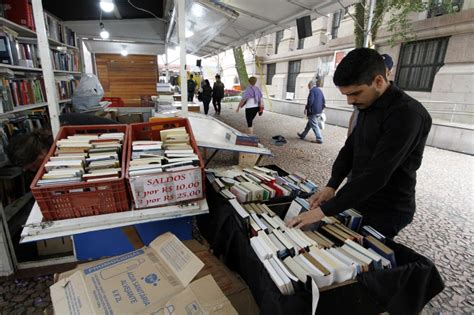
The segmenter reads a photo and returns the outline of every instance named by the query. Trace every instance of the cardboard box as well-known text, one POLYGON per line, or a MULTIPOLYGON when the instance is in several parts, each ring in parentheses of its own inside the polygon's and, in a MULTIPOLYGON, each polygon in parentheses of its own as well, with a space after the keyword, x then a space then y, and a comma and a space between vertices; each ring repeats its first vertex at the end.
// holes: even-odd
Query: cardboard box
POLYGON ((203 269, 198 274, 195 279, 199 279, 208 275, 211 275, 217 283, 219 287, 230 301, 239 314, 254 315, 260 314, 259 308, 256 303, 250 290, 246 284, 236 273, 231 271, 228 267, 215 256, 204 246, 195 240, 188 240, 183 243, 205 264, 203 269))
POLYGON ((205 277, 190 284, 193 278, 197 275, 204 265, 177 237, 170 233, 165 233, 150 243, 150 246, 119 256, 108 259, 82 265, 74 273, 62 278, 50 288, 53 306, 56 314, 169 314, 173 313, 182 314, 186 313, 197 314, 205 313, 214 314, 237 314, 233 307, 210 277, 205 277))

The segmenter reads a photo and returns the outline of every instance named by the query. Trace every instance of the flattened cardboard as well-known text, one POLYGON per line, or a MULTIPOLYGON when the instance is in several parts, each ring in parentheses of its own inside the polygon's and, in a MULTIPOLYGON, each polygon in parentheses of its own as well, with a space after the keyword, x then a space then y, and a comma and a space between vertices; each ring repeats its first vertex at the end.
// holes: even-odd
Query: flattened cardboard
POLYGON ((114 257, 80 269, 70 276, 59 281, 50 288, 52 301, 56 314, 150 314, 160 311, 169 299, 184 289, 202 268, 204 264, 171 233, 165 233, 152 242, 150 246, 119 256, 114 257))

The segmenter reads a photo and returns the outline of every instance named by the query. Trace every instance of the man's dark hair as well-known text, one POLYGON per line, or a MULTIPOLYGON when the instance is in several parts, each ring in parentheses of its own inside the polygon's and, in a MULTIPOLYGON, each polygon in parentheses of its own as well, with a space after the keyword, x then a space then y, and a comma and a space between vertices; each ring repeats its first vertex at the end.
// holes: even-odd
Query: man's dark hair
POLYGON ((193 79, 193 74, 190 74, 190 77, 188 78, 193 79))
POLYGON ((377 75, 382 75, 386 80, 386 68, 382 56, 375 50, 367 48, 357 48, 347 54, 338 65, 334 74, 333 81, 336 86, 362 85, 364 84, 371 85, 373 80, 377 75))
POLYGON ((53 142, 53 138, 51 134, 41 129, 25 134, 20 134, 12 137, 6 149, 7 154, 10 161, 12 163, 19 166, 24 166, 35 162, 39 155, 44 151, 48 152, 53 142))

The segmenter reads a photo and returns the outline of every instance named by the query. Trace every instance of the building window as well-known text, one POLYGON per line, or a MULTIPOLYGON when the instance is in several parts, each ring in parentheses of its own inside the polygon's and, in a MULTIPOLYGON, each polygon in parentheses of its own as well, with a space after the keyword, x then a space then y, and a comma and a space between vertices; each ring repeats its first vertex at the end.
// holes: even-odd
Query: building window
POLYGON ((274 74, 275 76, 276 68, 276 64, 274 63, 270 64, 267 64, 267 70, 266 85, 272 85, 272 81, 274 74))
POLYGON ((276 32, 275 49, 275 54, 279 53, 278 52, 278 48, 281 41, 283 37, 284 31, 285 30, 281 30, 276 32))
POLYGON ((304 42, 305 38, 301 38, 303 39, 298 39, 297 48, 297 50, 303 49, 304 47, 304 42))
POLYGON ((295 61, 291 61, 289 62, 288 75, 287 88, 287 92, 295 93, 296 78, 300 72, 300 68, 301 62, 302 61, 299 60, 295 61))
POLYGON ((339 26, 340 26, 340 23, 344 15, 345 11, 344 9, 341 9, 337 11, 333 14, 333 17, 331 31, 331 38, 333 39, 337 38, 339 26))
POLYGON ((432 0, 428 10, 428 18, 439 16, 450 13, 459 12, 461 11, 463 4, 464 0, 452 0, 451 2, 447 2, 442 0, 432 0))
POLYGON ((437 72, 444 64, 444 60, 448 44, 449 37, 404 43, 401 48, 399 63, 397 71, 396 84, 403 89, 413 91, 431 91, 434 79, 437 72))

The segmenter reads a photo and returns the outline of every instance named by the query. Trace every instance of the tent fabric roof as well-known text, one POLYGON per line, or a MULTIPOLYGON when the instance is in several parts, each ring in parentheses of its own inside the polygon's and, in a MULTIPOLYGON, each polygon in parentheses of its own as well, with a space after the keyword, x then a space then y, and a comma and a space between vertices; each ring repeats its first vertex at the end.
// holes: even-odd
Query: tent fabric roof
POLYGON ((267 35, 296 25, 296 19, 303 16, 311 15, 312 20, 325 15, 333 13, 338 10, 353 4, 356 0, 341 0, 337 1, 331 0, 261 0, 257 1, 253 0, 227 0, 223 1, 215 1, 228 7, 236 11, 239 15, 233 23, 220 31, 215 37, 197 50, 192 53, 201 57, 214 55, 226 50, 243 44, 253 39, 267 35))

